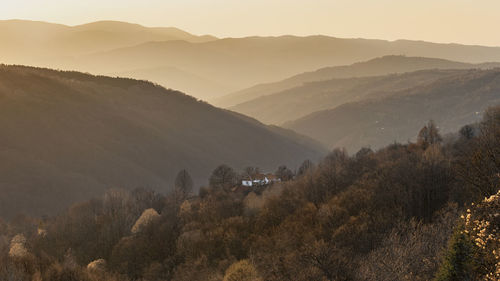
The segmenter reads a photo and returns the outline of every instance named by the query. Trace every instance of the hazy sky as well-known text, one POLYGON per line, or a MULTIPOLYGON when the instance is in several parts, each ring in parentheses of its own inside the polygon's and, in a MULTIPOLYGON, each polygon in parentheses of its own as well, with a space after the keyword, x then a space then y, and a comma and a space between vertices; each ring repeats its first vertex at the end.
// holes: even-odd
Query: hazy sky
POLYGON ((439 42, 452 42, 500 46, 500 0, 267 0, 0 0, 0 19, 26 19, 47 21, 74 25, 99 20, 118 20, 132 22, 150 26, 174 26, 196 34, 211 34, 222 37, 237 37, 253 35, 275 35, 290 34, 301 35, 322 34, 340 37, 355 37, 389 39, 412 39, 439 42))

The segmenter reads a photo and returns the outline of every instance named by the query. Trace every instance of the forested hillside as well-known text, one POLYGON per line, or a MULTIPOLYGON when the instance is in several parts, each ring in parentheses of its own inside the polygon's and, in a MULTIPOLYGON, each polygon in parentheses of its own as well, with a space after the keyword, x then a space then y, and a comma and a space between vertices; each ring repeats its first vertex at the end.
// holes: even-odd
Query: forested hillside
POLYGON ((500 182, 500 108, 491 108, 485 113, 483 122, 463 127, 454 135, 443 139, 435 123, 430 122, 418 131, 418 141, 408 144, 392 144, 376 152, 364 147, 351 157, 344 150, 335 149, 318 162, 304 161, 294 177, 264 188, 243 189, 238 186, 236 172, 225 164, 215 168, 206 187, 195 196, 188 171, 181 171, 174 182, 174 192, 160 193, 145 189, 108 191, 102 198, 79 203, 57 216, 41 218, 20 217, 0 225, 0 280, 84 281, 105 280, 113 281, 138 280, 158 281, 163 280, 239 280, 280 280, 372 280, 423 280, 451 281, 462 280, 498 280, 500 276, 500 259, 498 255, 500 224, 498 213, 500 209, 500 197, 497 193, 500 182))
POLYGON ((329 147, 346 147, 351 153, 366 145, 376 149, 394 141, 403 143, 409 140, 415 140, 417 130, 430 119, 434 119, 444 133, 449 133, 457 130, 465 124, 478 121, 485 109, 490 106, 500 104, 500 69, 491 70, 465 70, 448 73, 452 75, 444 75, 434 81, 421 79, 421 82, 429 82, 405 89, 390 91, 382 89, 378 93, 375 86, 362 92, 370 95, 359 101, 354 100, 331 109, 315 112, 293 121, 288 122, 283 126, 314 138, 320 141, 329 147))
POLYGON ((302 86, 307 83, 336 79, 386 75, 391 74, 410 72, 421 70, 442 69, 471 69, 475 68, 479 69, 492 68, 500 66, 498 63, 489 63, 475 64, 458 62, 435 58, 398 56, 390 55, 348 65, 322 68, 315 71, 302 73, 278 82, 261 84, 227 95, 211 100, 216 105, 222 107, 230 107, 245 103, 260 97, 279 93, 286 90, 302 86))
POLYGON ((452 76, 465 72, 458 70, 423 70, 421 71, 399 74, 393 74, 381 76, 375 76, 354 78, 332 79, 307 83, 301 86, 270 95, 264 96, 229 108, 229 109, 255 118, 264 123, 281 125, 288 121, 293 121, 318 111, 334 108, 343 104, 390 96, 396 92, 422 85, 427 85, 441 78, 452 76))
POLYGON ((66 72, 18 66, 0 66, 0 126, 2 133, 0 140, 0 215, 9 216, 25 212, 42 215, 52 213, 76 201, 98 195, 110 188, 132 189, 139 187, 168 191, 177 171, 188 168, 197 187, 205 183, 213 167, 221 163, 226 163, 238 169, 251 165, 257 165, 267 170, 273 170, 282 164, 295 168, 306 158, 317 159, 326 151, 314 141, 284 129, 266 126, 251 118, 232 112, 219 109, 179 92, 168 90, 150 82, 95 76, 74 72, 66 72))

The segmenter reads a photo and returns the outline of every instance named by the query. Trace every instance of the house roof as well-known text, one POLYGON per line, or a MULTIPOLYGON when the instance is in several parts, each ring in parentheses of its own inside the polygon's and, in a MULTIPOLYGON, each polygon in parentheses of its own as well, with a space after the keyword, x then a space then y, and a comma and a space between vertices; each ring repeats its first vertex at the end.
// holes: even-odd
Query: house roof
POLYGON ((253 176, 253 180, 264 180, 266 177, 266 175, 260 173, 258 174, 257 174, 253 176))
POLYGON ((275 175, 270 173, 265 176, 270 180, 275 180, 280 179, 275 175))
POLYGON ((256 174, 251 177, 247 175, 242 177, 242 181, 262 181, 266 179, 266 178, 269 180, 279 180, 279 177, 271 173, 265 174, 260 173, 256 174))

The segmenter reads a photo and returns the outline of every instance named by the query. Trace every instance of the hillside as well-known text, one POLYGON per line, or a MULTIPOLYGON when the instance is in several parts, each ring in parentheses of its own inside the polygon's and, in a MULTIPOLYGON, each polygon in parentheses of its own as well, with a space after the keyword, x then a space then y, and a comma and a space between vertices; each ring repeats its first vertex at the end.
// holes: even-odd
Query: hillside
POLYGON ((381 97, 390 95, 394 92, 430 83, 440 78, 449 76, 460 72, 460 70, 424 70, 414 72, 399 74, 394 74, 379 76, 338 79, 334 79, 307 83, 297 87, 274 94, 260 97, 255 99, 229 108, 229 109, 255 118, 267 124, 282 124, 286 122, 295 120, 317 111, 331 109, 345 103, 360 101, 369 98, 381 97))
POLYGON ((157 67, 128 70, 116 73, 107 73, 112 76, 127 77, 151 81, 172 89, 181 89, 185 92, 204 100, 208 97, 202 93, 210 92, 214 93, 221 92, 227 92, 228 90, 226 87, 220 84, 216 83, 198 75, 190 73, 176 67, 164 66, 157 67))
MULTIPOLYGON (((151 28, 127 23, 113 22, 99 22, 74 27, 37 22, 17 21, 0 21, 0 45, 1 62, 39 66, 69 70, 74 70, 112 76, 118 75, 141 79, 146 78, 167 87, 173 87, 167 82, 176 82, 176 89, 186 92, 191 88, 190 95, 211 101, 215 98, 259 84, 282 80, 297 74, 332 66, 346 65, 383 56, 398 54, 444 59, 469 63, 479 63, 491 61, 500 61, 500 48, 401 40, 391 41, 364 39, 351 39, 322 36, 299 37, 295 36, 230 38, 219 39, 209 36, 197 36, 172 28, 151 28), (170 75, 163 70, 174 68, 188 74, 181 79, 173 78, 157 79, 165 75, 170 75), (146 74, 135 70, 148 70, 146 74)), ((375 73, 379 75, 387 73, 375 73)))
POLYGON ((378 148, 395 141, 404 142, 415 139, 416 133, 430 119, 434 120, 444 134, 458 130, 461 126, 478 121, 483 111, 490 106, 500 104, 500 69, 493 70, 463 70, 437 80, 429 84, 416 86, 412 88, 395 92, 388 96, 344 104, 333 109, 316 112, 294 121, 288 122, 283 126, 319 140, 329 147, 345 147, 354 152, 363 146, 378 148))
POLYGON ((500 220, 494 214, 500 210, 499 174, 500 124, 500 107, 488 109, 480 123, 473 125, 482 128, 474 134, 462 129, 444 142, 432 122, 426 125, 427 132, 416 143, 390 144, 376 152, 366 148, 353 156, 338 148, 330 152, 314 165, 305 161, 294 177, 269 185, 247 188, 230 184, 231 173, 224 174, 226 180, 220 180, 221 173, 213 173, 215 178, 197 194, 190 194, 182 187, 175 192, 161 192, 145 189, 129 191, 110 191, 102 196, 80 202, 55 215, 46 217, 26 216, 0 222, 0 280, 32 280, 33 275, 43 281, 128 281, 137 280, 160 281, 284 281, 324 281, 328 280, 377 281, 397 280, 408 281, 440 280, 433 276, 457 276, 457 270, 465 278, 446 278, 442 280, 494 280, 499 257, 491 254, 500 248, 500 220), (474 265, 473 261, 485 261, 483 267, 461 265, 474 265))
POLYGON ((116 73, 125 69, 158 67, 167 65, 173 66, 223 86, 230 92, 214 92, 192 93, 196 97, 213 98, 262 83, 280 80, 305 71, 312 71, 326 66, 345 65, 367 60, 386 55, 401 54, 446 59, 471 63, 479 63, 487 61, 500 61, 500 48, 446 44, 429 43, 417 41, 391 41, 359 39, 346 39, 322 36, 297 37, 293 36, 283 36, 279 37, 263 37, 229 38, 201 43, 194 43, 174 41, 164 42, 154 42, 81 57, 62 66, 66 69, 77 68, 94 73, 116 73))
POLYGON ((377 76, 389 74, 410 72, 428 69, 456 69, 479 68, 491 68, 500 64, 490 63, 476 64, 464 63, 435 58, 413 57, 389 55, 362 62, 358 62, 351 65, 339 66, 322 68, 318 70, 299 74, 278 82, 261 84, 221 97, 214 99, 212 103, 221 107, 231 107, 257 98, 263 96, 274 94, 282 91, 301 86, 305 83, 319 81, 328 80, 336 78, 349 78, 356 77, 377 76))
POLYGON ((89 75, 75 72, 63 72, 18 66, 0 66, 0 126, 2 130, 0 141, 0 214, 9 216, 19 212, 27 212, 39 214, 51 213, 75 201, 102 193, 105 189, 145 187, 162 190, 169 190, 178 171, 185 168, 191 173, 196 185, 206 184, 207 177, 217 165, 224 163, 240 170, 249 165, 261 167, 264 171, 274 171, 280 163, 296 168, 305 158, 315 159, 325 152, 321 146, 306 138, 285 130, 266 126, 253 119, 228 111, 219 109, 176 91, 168 90, 148 82, 89 75))

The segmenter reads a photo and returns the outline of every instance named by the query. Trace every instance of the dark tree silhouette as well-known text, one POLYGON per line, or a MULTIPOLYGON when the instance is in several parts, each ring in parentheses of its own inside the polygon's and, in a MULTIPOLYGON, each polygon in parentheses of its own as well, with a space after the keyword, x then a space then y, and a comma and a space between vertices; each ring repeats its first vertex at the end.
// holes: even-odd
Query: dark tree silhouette
POLYGON ((188 170, 182 169, 184 170, 179 171, 175 179, 175 190, 181 192, 186 198, 192 191, 193 185, 193 181, 190 175, 187 171, 188 170))
POLYGON ((293 179, 294 175, 294 173, 284 165, 280 165, 275 173, 275 175, 283 181, 288 181, 293 179))
POLYGON ((309 160, 305 160, 301 165, 298 170, 297 172, 297 176, 301 176, 305 174, 313 168, 314 164, 309 160))
POLYGON ((430 145, 439 143, 442 141, 442 137, 440 136, 439 131, 433 120, 430 120, 427 125, 422 128, 419 133, 417 139, 417 144, 421 145, 424 149, 428 147, 430 145))
POLYGON ((233 169, 230 167, 224 164, 223 164, 219 166, 212 172, 211 178, 210 176, 209 183, 210 187, 218 189, 229 190, 235 183, 236 185, 236 175, 233 169))

